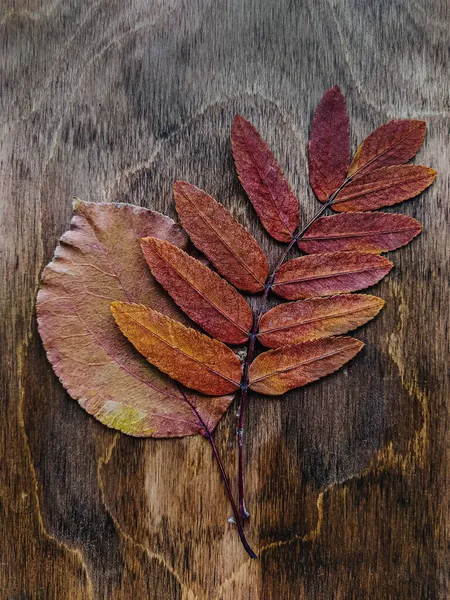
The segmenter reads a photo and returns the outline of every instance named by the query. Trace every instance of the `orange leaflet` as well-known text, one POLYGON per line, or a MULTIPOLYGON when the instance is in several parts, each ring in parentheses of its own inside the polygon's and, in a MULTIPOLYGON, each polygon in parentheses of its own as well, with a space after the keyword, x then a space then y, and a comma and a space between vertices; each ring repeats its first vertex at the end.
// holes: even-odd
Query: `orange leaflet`
POLYGON ((416 154, 423 142, 426 131, 426 125, 424 121, 403 119, 401 120, 393 120, 383 125, 370 134, 359 147, 350 166, 348 176, 353 178, 382 167, 406 163, 416 154))
POLYGON ((422 228, 419 222, 411 217, 399 214, 362 212, 364 213, 352 213, 323 217, 312 224, 304 236, 299 242, 300 249, 309 254, 324 252, 344 250, 354 250, 378 253, 393 250, 408 243, 419 234, 422 228))
POLYGON ((247 340, 253 321, 252 311, 246 301, 234 288, 218 275, 174 245, 167 241, 154 238, 143 238, 140 243, 146 260, 153 274, 158 281, 166 290, 181 309, 210 335, 223 342, 231 344, 242 344, 247 340))
POLYGON ((337 370, 351 359, 361 350, 364 345, 361 341, 348 337, 339 337, 305 342, 268 351, 261 354, 254 360, 249 369, 249 385, 252 390, 265 395, 280 395, 290 390, 310 383, 337 370))
POLYGON ((428 167, 419 165, 395 165, 397 166, 384 167, 361 176, 347 184, 332 203, 332 208, 338 212, 346 212, 369 211, 396 204, 416 196, 432 184, 436 176, 436 171, 428 167))
POLYGON ((241 365, 237 356, 224 344, 205 335, 145 306, 121 302, 112 302, 111 307, 112 313, 121 331, 142 355, 152 364, 187 387, 208 395, 219 395, 231 393, 239 388, 241 377, 241 365))
POLYGON ((277 295, 290 300, 295 300, 304 298, 326 296, 360 290, 376 283, 390 271, 393 265, 390 261, 383 257, 371 253, 357 252, 331 252, 329 253, 315 254, 294 259, 282 265, 276 275, 273 290, 277 295))
POLYGON ((220 274, 238 289, 253 293, 262 291, 268 275, 268 264, 265 254, 251 234, 241 225, 237 221, 226 208, 204 191, 184 181, 177 181, 174 185, 174 193, 177 211, 182 224, 192 241, 199 250, 205 254, 220 274))
POLYGON ((268 146, 251 123, 237 114, 234 120, 231 132, 232 150, 236 167, 241 183, 253 205, 261 222, 270 235, 280 242, 289 242, 298 224, 299 216, 298 201, 275 158, 268 146))
POLYGON ((327 298, 315 298, 289 303, 282 304, 273 308, 263 315, 260 322, 258 340, 267 347, 272 348, 327 337, 343 334, 359 327, 375 317, 384 305, 384 300, 374 296, 362 294, 346 294, 327 298))
MULTIPOLYGON (((37 300, 38 327, 48 358, 55 372, 69 393, 84 409, 106 425, 133 436, 174 437, 203 433, 204 429, 175 382, 152 366, 132 348, 115 323, 109 306, 113 300, 150 304, 162 313, 180 319, 185 318, 152 277, 143 257, 139 242, 142 236, 156 235, 182 247, 187 245, 187 237, 173 220, 158 213, 132 205, 76 202, 70 229, 63 236, 52 261, 44 270, 37 300)), ((189 393, 189 400, 212 430, 232 400, 231 396, 215 398, 189 393)))
POLYGON ((309 146, 309 182, 315 194, 320 201, 325 202, 328 198, 345 180, 350 160, 350 146, 349 119, 346 109, 345 100, 338 86, 334 87, 328 90, 317 107, 311 128, 309 146))

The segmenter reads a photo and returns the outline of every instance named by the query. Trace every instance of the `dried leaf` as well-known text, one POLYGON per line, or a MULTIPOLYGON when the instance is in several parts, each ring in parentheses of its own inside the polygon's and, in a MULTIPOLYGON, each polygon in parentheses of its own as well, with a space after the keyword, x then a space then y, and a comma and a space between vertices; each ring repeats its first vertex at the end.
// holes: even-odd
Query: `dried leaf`
POLYGON ((392 120, 373 131, 360 145, 354 157, 347 175, 353 178, 380 168, 392 165, 399 165, 407 162, 417 153, 423 142, 426 131, 426 125, 424 121, 404 119, 400 120, 392 120))
POLYGON ((275 158, 268 146, 251 123, 237 114, 234 120, 231 132, 231 140, 234 159, 239 178, 263 225, 270 235, 280 242, 289 242, 298 224, 299 216, 298 201, 275 158))
POLYGON ((146 260, 154 276, 167 291, 180 308, 209 334, 222 342, 233 344, 245 343, 252 325, 253 317, 250 307, 241 295, 229 284, 217 274, 183 251, 167 241, 154 238, 143 238, 140 243, 146 260))
POLYGON ((262 353, 254 360, 249 369, 249 385, 252 390, 265 395, 280 395, 292 389, 305 385, 331 373, 340 368, 357 354, 364 345, 361 341, 348 337, 339 337, 311 341, 284 347, 262 353))
POLYGON ((309 146, 309 182, 315 194, 320 201, 326 202, 328 198, 345 181, 350 160, 350 146, 349 119, 346 109, 345 100, 338 86, 333 86, 323 97, 316 110, 311 128, 309 146))
POLYGON ((345 294, 326 298, 315 298, 279 305, 265 313, 261 319, 259 329, 258 340, 267 347, 272 348, 343 334, 359 327, 375 317, 384 305, 384 300, 374 296, 362 294, 345 294))
POLYGON ((395 165, 397 166, 384 167, 361 176, 347 184, 332 203, 332 208, 338 212, 346 212, 369 211, 384 207, 391 206, 416 196, 432 184, 436 176, 436 171, 428 167, 419 165, 395 165))
MULTIPOLYGON (((149 304, 159 311, 177 318, 184 318, 168 297, 155 282, 145 262, 139 243, 140 237, 154 235, 168 239, 183 248, 188 241, 180 227, 167 217, 149 210, 125 204, 97 204, 77 202, 70 230, 63 235, 52 262, 45 268, 37 301, 38 327, 50 362, 59 378, 70 394, 84 409, 106 425, 135 436, 174 437, 203 433, 203 427, 174 382, 148 363, 132 348, 115 323, 110 310, 111 301, 118 300, 149 304)), ((231 401, 232 397, 211 398, 189 393, 189 399, 196 407, 209 428, 213 429, 231 401)))
POLYGON ((268 264, 265 254, 251 234, 219 203, 211 196, 202 190, 186 182, 178 181, 174 183, 174 193, 177 211, 183 227, 195 245, 211 262, 220 274, 238 289, 253 293, 262 291, 268 275, 268 264))
POLYGON ((419 222, 411 217, 399 214, 362 212, 364 213, 352 213, 323 217, 313 223, 299 243, 300 250, 309 254, 334 251, 353 250, 378 253, 393 250, 408 243, 419 234, 422 228, 419 222))
POLYGON ((392 263, 385 258, 371 253, 357 252, 331 252, 300 257, 283 264, 277 273, 273 287, 273 291, 280 296, 289 300, 295 300, 304 298, 326 296, 360 290, 368 287, 376 283, 386 275, 392 269, 392 263))
POLYGON ((142 305, 120 302, 113 302, 110 309, 121 331, 142 355, 152 364, 187 387, 209 395, 219 395, 231 393, 239 388, 241 377, 241 365, 239 359, 227 346, 156 311, 142 305))

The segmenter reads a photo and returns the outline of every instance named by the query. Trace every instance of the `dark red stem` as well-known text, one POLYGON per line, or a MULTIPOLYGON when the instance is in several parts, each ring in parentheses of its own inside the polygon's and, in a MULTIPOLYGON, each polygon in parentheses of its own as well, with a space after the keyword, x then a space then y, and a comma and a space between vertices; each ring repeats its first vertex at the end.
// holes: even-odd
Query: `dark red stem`
POLYGON ((243 519, 249 519, 250 515, 246 509, 244 495, 244 453, 243 449, 244 437, 244 423, 248 398, 248 388, 249 382, 248 375, 249 367, 254 358, 255 350, 255 345, 261 319, 266 310, 268 298, 276 275, 278 271, 286 259, 294 245, 302 238, 309 228, 325 211, 333 202, 342 189, 351 181, 351 178, 347 178, 342 184, 328 199, 312 218, 308 222, 304 227, 298 229, 293 235, 291 240, 277 264, 268 278, 266 282, 261 304, 254 316, 253 326, 249 338, 247 346, 247 353, 243 368, 243 374, 241 382, 241 401, 237 434, 238 440, 238 476, 239 508, 240 514, 243 519))
POLYGON ((246 539, 238 509, 233 496, 229 480, 219 453, 212 433, 196 408, 189 399, 187 395, 179 385, 178 387, 185 401, 190 407, 202 427, 204 437, 209 440, 225 486, 229 500, 231 504, 234 516, 234 518, 243 547, 251 558, 256 558, 257 556, 246 539))

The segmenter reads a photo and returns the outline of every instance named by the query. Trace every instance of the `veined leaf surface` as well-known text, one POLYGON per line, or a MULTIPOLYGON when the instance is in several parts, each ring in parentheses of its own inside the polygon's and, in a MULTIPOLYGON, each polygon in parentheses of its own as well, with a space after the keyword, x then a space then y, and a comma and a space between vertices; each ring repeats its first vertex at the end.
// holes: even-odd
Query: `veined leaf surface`
POLYGON ((238 344, 245 343, 252 325, 253 317, 250 307, 241 295, 229 284, 216 273, 166 240, 160 240, 156 238, 143 238, 140 243, 146 260, 153 274, 159 282, 168 292, 180 308, 194 321, 213 337, 223 342, 231 344, 238 344))
POLYGON ((177 181, 174 185, 174 193, 177 211, 184 229, 188 234, 194 244, 210 261, 221 275, 237 288, 241 290, 253 293, 262 291, 268 275, 268 265, 266 257, 260 246, 253 237, 231 214, 225 207, 204 191, 184 181, 177 181))
POLYGON ((316 340, 270 350, 259 355, 251 364, 249 370, 249 385, 252 390, 265 395, 280 395, 292 389, 308 384, 337 370, 350 360, 361 350, 364 345, 361 341, 348 337, 339 337, 316 340))
POLYGON ((222 395, 235 391, 239 388, 241 377, 241 365, 237 356, 225 345, 156 311, 142 305, 120 302, 113 302, 110 309, 121 331, 142 355, 153 365, 185 386, 208 395, 222 395))

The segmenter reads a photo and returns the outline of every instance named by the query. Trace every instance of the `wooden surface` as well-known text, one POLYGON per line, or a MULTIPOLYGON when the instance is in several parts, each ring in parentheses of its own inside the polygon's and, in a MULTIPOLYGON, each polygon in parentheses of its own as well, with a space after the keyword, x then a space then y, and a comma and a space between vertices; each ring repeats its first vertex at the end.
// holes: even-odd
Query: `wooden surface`
MULTIPOLYGON (((102 599, 213 600, 450 599, 449 558, 449 459, 448 301, 449 219, 446 63, 448 4, 443 0, 387 0, 221 1, 193 0, 2 0, 0 20, 1 68, 1 323, 2 347, 0 533, 0 596, 2 600, 81 600, 102 599), (394 253, 395 271, 372 291, 388 301, 381 315, 358 332, 368 346, 347 368, 321 382, 278 399, 252 397, 249 416, 247 487, 252 520, 245 528, 260 558, 252 562, 242 551, 211 453, 203 438, 168 441, 132 439, 101 426, 66 395, 47 362, 36 329, 34 306, 40 273, 69 222, 73 194, 90 201, 128 201, 174 215, 171 193, 172 180, 183 177, 215 194, 252 231, 274 260, 281 249, 270 244, 241 190, 232 167, 228 130, 236 111, 251 119, 272 145, 301 201, 304 219, 318 206, 307 186, 306 143, 313 110, 324 91, 339 83, 348 101, 354 144, 390 117, 426 118, 430 130, 417 160, 440 171, 435 185, 418 199, 401 205, 400 212, 419 218, 426 230, 413 244, 394 253)), ((229 469, 236 469, 235 406, 217 429, 217 440, 229 469)))

